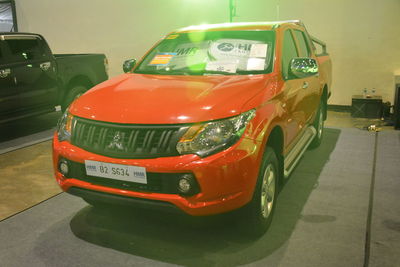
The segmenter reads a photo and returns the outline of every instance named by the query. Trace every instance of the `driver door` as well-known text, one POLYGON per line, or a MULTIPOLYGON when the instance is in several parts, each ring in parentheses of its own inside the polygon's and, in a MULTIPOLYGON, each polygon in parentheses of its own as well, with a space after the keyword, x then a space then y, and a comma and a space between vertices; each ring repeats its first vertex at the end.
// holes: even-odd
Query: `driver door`
MULTIPOLYGON (((302 83, 301 97, 299 105, 299 108, 304 111, 304 124, 311 124, 318 109, 320 102, 320 86, 319 79, 318 75, 306 77, 301 79, 302 83)), ((304 58, 316 58, 311 56, 311 50, 306 41, 304 32, 297 29, 293 29, 292 31, 296 41, 299 57, 304 58)))
POLYGON ((305 121, 305 113, 302 107, 304 81, 301 79, 294 79, 290 77, 289 72, 290 63, 293 58, 299 57, 295 41, 292 34, 291 30, 287 29, 284 33, 282 52, 281 69, 283 79, 285 80, 283 90, 284 97, 283 98, 283 103, 286 115, 285 120, 286 127, 285 142, 285 146, 290 150, 292 146, 296 143, 296 138, 298 138, 305 121))

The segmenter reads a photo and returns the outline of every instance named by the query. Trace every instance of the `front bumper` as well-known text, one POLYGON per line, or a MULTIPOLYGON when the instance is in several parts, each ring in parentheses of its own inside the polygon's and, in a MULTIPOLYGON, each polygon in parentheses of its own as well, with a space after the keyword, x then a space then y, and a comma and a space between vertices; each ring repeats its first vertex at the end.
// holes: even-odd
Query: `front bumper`
POLYGON ((127 198, 140 199, 171 204, 190 215, 197 216, 222 213, 239 208, 251 200, 257 178, 262 152, 260 143, 251 139, 243 138, 233 146, 223 151, 205 158, 201 158, 196 155, 187 155, 149 159, 118 159, 106 157, 89 152, 72 145, 68 142, 59 142, 56 133, 53 140, 53 163, 56 180, 64 191, 68 192, 77 188, 127 198), (116 188, 91 183, 88 179, 82 180, 73 177, 69 178, 64 177, 58 170, 58 164, 60 157, 83 164, 85 160, 91 160, 119 164, 131 165, 145 167, 147 172, 156 173, 194 173, 201 192, 192 196, 184 196, 177 194, 171 194, 151 192, 144 190, 136 190, 116 188))

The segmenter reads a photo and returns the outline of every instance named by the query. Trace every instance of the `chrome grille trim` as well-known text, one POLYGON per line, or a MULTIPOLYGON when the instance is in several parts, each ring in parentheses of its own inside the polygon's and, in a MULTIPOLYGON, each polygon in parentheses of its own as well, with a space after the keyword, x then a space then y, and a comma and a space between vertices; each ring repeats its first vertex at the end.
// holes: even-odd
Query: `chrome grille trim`
POLYGON ((128 124, 123 124, 103 122, 76 117, 75 116, 73 124, 71 143, 76 146, 93 153, 110 157, 131 159, 138 158, 149 158, 173 156, 178 156, 179 154, 176 149, 177 142, 188 128, 188 126, 182 125, 150 125, 128 124))

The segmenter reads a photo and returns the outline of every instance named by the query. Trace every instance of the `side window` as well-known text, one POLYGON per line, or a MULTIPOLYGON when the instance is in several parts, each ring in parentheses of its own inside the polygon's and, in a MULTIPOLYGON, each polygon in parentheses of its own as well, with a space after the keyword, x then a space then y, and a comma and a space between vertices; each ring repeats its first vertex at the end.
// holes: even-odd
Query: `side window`
POLYGON ((12 62, 22 62, 35 60, 39 60, 45 57, 45 54, 42 48, 40 40, 36 38, 29 38, 25 39, 7 39, 3 41, 10 52, 12 62))
POLYGON ((290 30, 286 30, 284 34, 283 48, 282 55, 282 74, 285 80, 286 79, 288 78, 288 74, 290 62, 292 59, 298 57, 298 56, 295 44, 290 30))
POLYGON ((310 57, 310 50, 306 42, 305 37, 303 32, 298 30, 294 30, 295 36, 298 42, 299 46, 300 57, 310 57))

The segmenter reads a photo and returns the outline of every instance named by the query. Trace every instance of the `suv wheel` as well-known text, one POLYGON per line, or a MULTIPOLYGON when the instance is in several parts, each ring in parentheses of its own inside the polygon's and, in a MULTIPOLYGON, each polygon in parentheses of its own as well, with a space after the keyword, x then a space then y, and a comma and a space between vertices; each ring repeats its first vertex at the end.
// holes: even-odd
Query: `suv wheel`
POLYGON ((248 208, 250 219, 250 233, 257 236, 263 235, 270 226, 275 209, 279 177, 278 160, 274 151, 271 147, 267 147, 263 157, 263 160, 252 201, 249 204, 248 208))
POLYGON ((321 101, 318 111, 318 112, 314 121, 313 125, 315 128, 317 132, 317 133, 310 145, 310 148, 314 148, 318 147, 321 143, 323 135, 324 127, 324 103, 321 101))

